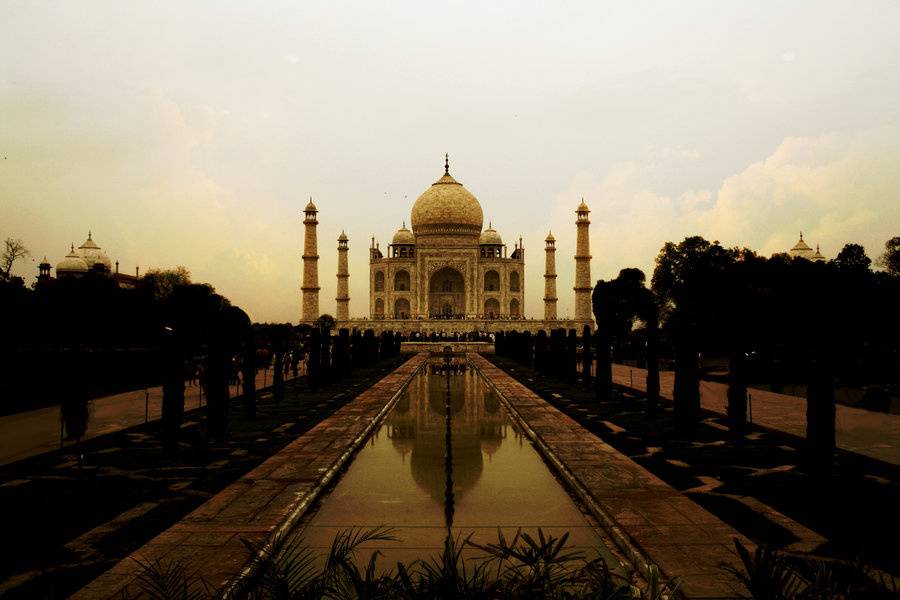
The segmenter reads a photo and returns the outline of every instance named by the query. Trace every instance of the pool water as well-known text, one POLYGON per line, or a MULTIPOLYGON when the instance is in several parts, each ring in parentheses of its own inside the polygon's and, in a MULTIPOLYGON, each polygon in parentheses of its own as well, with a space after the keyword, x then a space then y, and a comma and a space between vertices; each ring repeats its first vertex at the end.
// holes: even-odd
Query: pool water
POLYGON ((339 481, 306 521, 302 535, 308 547, 327 549, 338 532, 353 527, 394 527, 398 542, 374 542, 363 548, 377 548, 384 553, 384 567, 440 553, 448 533, 480 543, 496 543, 498 527, 510 539, 518 528, 536 535, 538 527, 555 537, 570 533, 569 546, 593 557, 600 553, 612 566, 618 564, 608 549, 609 544, 555 478, 531 444, 515 426, 492 388, 472 369, 449 375, 434 372, 431 364, 410 382, 390 414, 354 459, 339 481), (448 437, 447 405, 450 413, 448 437))

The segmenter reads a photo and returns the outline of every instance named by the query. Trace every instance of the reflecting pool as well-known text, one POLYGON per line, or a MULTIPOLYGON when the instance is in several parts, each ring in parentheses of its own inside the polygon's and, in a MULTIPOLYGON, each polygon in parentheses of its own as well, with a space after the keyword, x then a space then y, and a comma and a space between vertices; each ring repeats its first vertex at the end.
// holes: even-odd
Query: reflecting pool
POLYGON ((352 527, 394 526, 399 541, 370 544, 385 553, 385 568, 395 562, 427 557, 440 551, 447 534, 469 536, 478 543, 496 542, 498 526, 511 538, 518 527, 533 534, 540 528, 555 536, 570 532, 570 546, 599 551, 612 565, 616 564, 606 547, 606 542, 548 469, 529 441, 514 425, 493 389, 471 368, 452 374, 433 372, 437 365, 427 365, 412 381, 376 433, 360 451, 336 485, 307 520, 302 536, 310 547, 328 548, 337 532, 352 527))

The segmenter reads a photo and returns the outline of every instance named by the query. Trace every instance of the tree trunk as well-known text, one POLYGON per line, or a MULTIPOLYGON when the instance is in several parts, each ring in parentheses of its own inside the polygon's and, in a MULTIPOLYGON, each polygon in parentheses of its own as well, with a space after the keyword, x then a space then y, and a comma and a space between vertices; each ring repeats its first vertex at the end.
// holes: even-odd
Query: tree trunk
POLYGON ((168 453, 172 453, 177 450, 184 411, 184 379, 185 373, 183 355, 173 340, 163 350, 164 354, 162 358, 163 366, 162 434, 163 449, 168 453))
POLYGON ((836 411, 834 393, 834 384, 832 375, 824 362, 818 361, 811 366, 807 393, 807 427, 806 442, 808 459, 811 467, 816 470, 823 471, 828 470, 832 462, 836 444, 835 437, 835 423, 836 411))
POLYGON ((736 436, 742 436, 746 429, 747 423, 747 389, 744 353, 739 350, 734 350, 730 358, 729 363, 727 397, 728 401, 727 408, 728 422, 731 433, 736 436))
POLYGON ((694 429, 699 420, 700 414, 700 404, 698 354, 693 348, 683 342, 681 347, 676 352, 676 360, 674 388, 674 409, 675 425, 677 429, 683 432, 688 432, 694 429))
POLYGON ((647 370, 646 389, 648 409, 654 409, 658 407, 660 386, 659 377, 658 350, 659 336, 658 319, 654 313, 647 320, 647 327, 646 364, 647 370))

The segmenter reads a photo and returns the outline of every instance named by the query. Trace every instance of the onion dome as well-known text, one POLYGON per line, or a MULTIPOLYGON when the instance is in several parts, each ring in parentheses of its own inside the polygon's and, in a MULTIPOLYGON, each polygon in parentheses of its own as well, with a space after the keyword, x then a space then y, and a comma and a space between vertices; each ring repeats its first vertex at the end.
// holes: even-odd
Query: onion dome
POLYGON ((74 274, 84 274, 89 270, 87 264, 75 250, 72 243, 70 252, 56 267, 57 276, 62 276, 74 274))
POLYGON ((313 202, 312 197, 311 196, 310 199, 304 210, 304 212, 318 212, 317 208, 313 202))
POLYGON ((548 235, 545 239, 546 242, 555 242, 555 238, 552 234, 552 231, 548 231, 548 235))
POLYGON ((582 198, 581 202, 577 209, 576 208, 576 212, 590 212, 589 208, 588 207, 583 198, 582 198))
POLYGON ((492 228, 490 221, 489 226, 481 233, 479 241, 480 245, 503 245, 502 239, 498 232, 492 228))
POLYGON ((98 268, 105 271, 110 271, 112 266, 110 259, 92 239, 91 231, 89 234, 87 240, 79 247, 78 252, 79 256, 84 260, 87 265, 89 270, 98 268))
POLYGON ((815 252, 812 256, 810 260, 814 261, 815 262, 824 262, 826 259, 826 257, 820 253, 819 245, 817 244, 815 252))
POLYGON ((339 243, 340 242, 344 242, 349 240, 348 236, 347 236, 343 230, 338 238, 339 243))
POLYGON ((402 226, 394 235, 392 241, 392 245, 408 245, 415 244, 415 239, 413 234, 406 226, 404 221, 402 226))
POLYGON ((803 234, 801 232, 799 241, 789 250, 789 255, 794 258, 803 258, 811 260, 814 255, 814 251, 812 249, 803 239, 803 234))
POLYGON ((480 235, 483 224, 483 216, 482 209, 477 199, 461 184, 450 175, 448 162, 445 162, 445 174, 438 180, 417 199, 412 209, 411 225, 415 234, 424 234, 435 233, 480 235))

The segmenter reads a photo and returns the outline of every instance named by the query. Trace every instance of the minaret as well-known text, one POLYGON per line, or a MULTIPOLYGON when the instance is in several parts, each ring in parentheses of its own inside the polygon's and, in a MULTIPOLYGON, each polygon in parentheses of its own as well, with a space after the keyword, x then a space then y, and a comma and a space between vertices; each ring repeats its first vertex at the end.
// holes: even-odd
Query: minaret
POLYGON ((557 319, 557 300, 556 280, 557 276, 555 268, 555 239, 550 231, 545 241, 545 274, 544 321, 551 321, 557 319))
POLYGON ((317 264, 319 257, 317 253, 317 237, 316 228, 318 224, 317 217, 317 209, 311 198, 304 210, 304 249, 302 257, 303 263, 303 277, 301 289, 302 295, 302 311, 301 322, 313 324, 319 316, 319 293, 317 264))
POLYGON ((338 322, 349 321, 349 299, 348 281, 349 277, 348 266, 348 238, 343 230, 338 239, 338 257, 336 311, 336 318, 338 322))
POLYGON ((577 231, 575 263, 576 261, 575 282, 575 319, 579 321, 592 321, 591 298, 591 289, 589 229, 590 222, 588 216, 590 211, 583 198, 576 211, 577 217, 576 221, 577 231))

